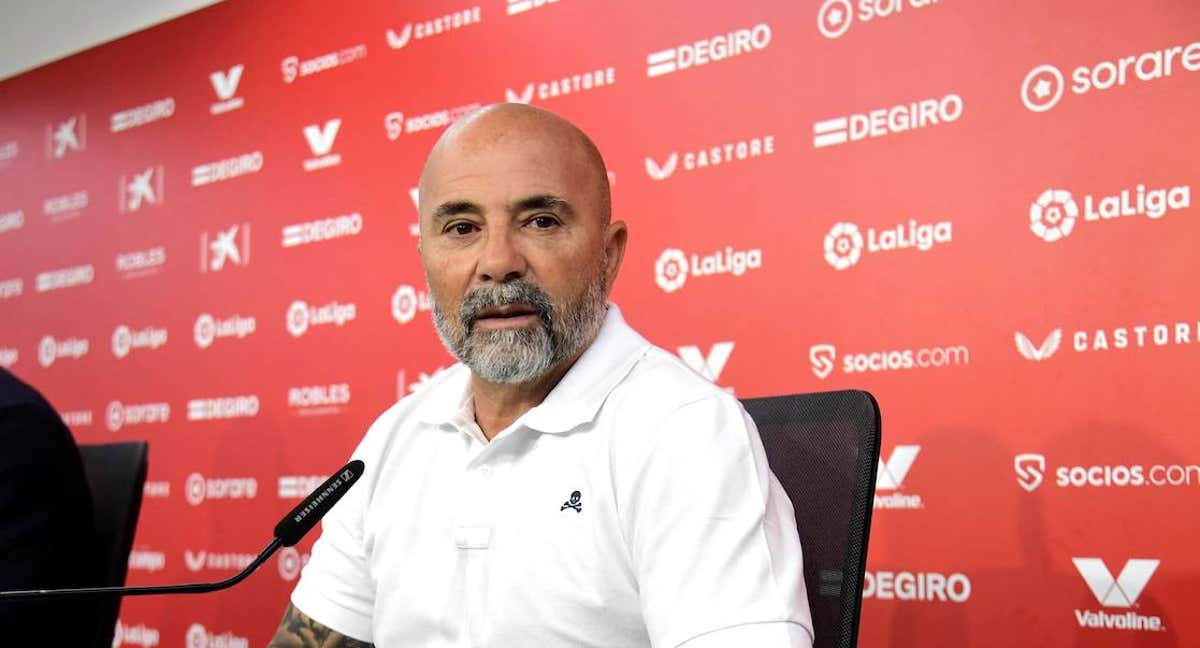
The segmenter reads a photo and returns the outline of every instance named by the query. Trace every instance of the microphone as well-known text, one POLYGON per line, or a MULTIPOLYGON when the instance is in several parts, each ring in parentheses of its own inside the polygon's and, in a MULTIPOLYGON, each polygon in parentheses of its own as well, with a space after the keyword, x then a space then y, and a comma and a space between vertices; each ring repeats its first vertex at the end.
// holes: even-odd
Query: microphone
POLYGON ((206 593, 225 589, 237 584, 246 578, 281 547, 291 547, 309 532, 363 474, 365 464, 360 460, 352 460, 318 487, 275 526, 273 540, 239 573, 225 580, 217 582, 153 586, 123 587, 94 587, 47 590, 28 590, 0 592, 0 602, 18 600, 84 597, 96 595, 111 595, 128 596, 179 593, 206 593))

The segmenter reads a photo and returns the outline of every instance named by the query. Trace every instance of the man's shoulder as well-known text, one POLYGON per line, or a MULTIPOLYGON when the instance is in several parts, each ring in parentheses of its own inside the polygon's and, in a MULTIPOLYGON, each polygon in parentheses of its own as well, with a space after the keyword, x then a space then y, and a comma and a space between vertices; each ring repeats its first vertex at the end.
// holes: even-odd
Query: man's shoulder
POLYGON ((432 376, 424 377, 412 392, 401 398, 381 413, 369 427, 354 455, 358 459, 363 454, 378 455, 386 451, 390 445, 437 412, 441 412, 459 395, 468 370, 460 363, 437 371, 432 376))
POLYGON ((625 379, 615 388, 610 396, 610 404, 616 405, 623 411, 633 413, 645 420, 665 416, 689 404, 707 400, 736 401, 730 393, 697 372, 677 356, 657 346, 651 345, 633 367, 625 379))

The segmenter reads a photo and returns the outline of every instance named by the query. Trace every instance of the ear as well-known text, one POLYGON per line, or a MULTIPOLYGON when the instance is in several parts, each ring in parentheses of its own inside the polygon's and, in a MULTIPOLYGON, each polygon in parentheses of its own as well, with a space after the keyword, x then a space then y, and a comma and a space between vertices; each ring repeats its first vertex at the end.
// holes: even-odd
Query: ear
POLYGON ((606 271, 606 285, 610 294, 620 269, 627 244, 628 228, 624 221, 616 221, 608 224, 605 230, 605 249, 607 261, 606 271))

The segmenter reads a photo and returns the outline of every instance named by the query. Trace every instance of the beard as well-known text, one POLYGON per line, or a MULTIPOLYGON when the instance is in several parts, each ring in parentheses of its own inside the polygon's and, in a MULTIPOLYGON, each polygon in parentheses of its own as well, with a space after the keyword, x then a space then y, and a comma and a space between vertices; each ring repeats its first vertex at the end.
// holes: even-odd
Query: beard
POLYGON ((481 286, 467 293, 453 315, 446 313, 431 286, 433 300, 433 320, 440 339, 449 352, 481 378, 493 383, 518 384, 531 382, 544 376, 549 370, 580 352, 596 335, 607 312, 607 294, 603 259, 599 270, 591 277, 584 289, 575 299, 555 304, 544 291, 533 283, 520 279, 501 284, 481 286), (532 307, 537 318, 536 325, 520 328, 484 329, 473 326, 483 310, 511 304, 523 304, 532 307))

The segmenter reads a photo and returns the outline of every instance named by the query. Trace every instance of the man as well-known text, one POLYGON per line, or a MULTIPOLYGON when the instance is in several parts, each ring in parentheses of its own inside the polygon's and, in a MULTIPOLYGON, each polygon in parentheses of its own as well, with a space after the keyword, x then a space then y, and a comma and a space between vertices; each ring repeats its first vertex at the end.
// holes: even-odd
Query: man
MULTIPOLYGON (((88 586, 97 584, 100 568, 91 493, 84 472, 81 458, 71 434, 53 408, 39 393, 0 367, 0 475, 0 591, 88 586)), ((93 646, 100 603, 94 600, 0 602, 0 625, 5 645, 27 646, 53 644, 68 646, 93 646)), ((99 630, 111 632, 111 626, 99 630)))
POLYGON ((272 646, 487 647, 809 647, 812 635, 792 506, 768 468, 755 427, 737 400, 634 332, 607 298, 625 254, 627 225, 611 221, 607 172, 598 150, 578 128, 546 111, 516 103, 483 108, 449 128, 430 153, 420 181, 420 254, 434 304, 434 325, 449 351, 462 361, 380 416, 353 455, 367 465, 363 480, 330 512, 272 646))

